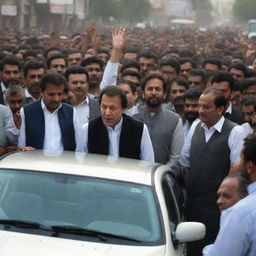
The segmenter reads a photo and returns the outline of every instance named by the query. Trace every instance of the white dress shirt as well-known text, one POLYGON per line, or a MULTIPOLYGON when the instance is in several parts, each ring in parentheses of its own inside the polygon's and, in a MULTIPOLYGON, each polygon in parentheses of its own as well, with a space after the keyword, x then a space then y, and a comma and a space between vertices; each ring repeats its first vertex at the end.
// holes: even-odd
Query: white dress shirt
MULTIPOLYGON (((231 164, 239 163, 240 159, 240 153, 243 146, 243 140, 245 136, 245 135, 244 131, 242 127, 238 125, 236 125, 231 131, 228 140, 228 145, 230 149, 230 160, 231 164)), ((180 162, 183 167, 190 167, 190 154, 191 142, 195 129, 197 125, 200 120, 198 120, 193 123, 185 140, 185 143, 182 150, 182 153, 180 162)), ((222 116, 220 120, 213 126, 208 129, 208 128, 203 122, 201 125, 204 130, 206 144, 217 129, 218 132, 221 132, 225 120, 226 119, 222 116)))
POLYGON ((139 112, 138 110, 138 106, 136 105, 135 105, 129 109, 126 109, 125 112, 126 115, 131 116, 131 117, 139 112))
POLYGON ((3 83, 2 81, 1 83, 1 87, 4 101, 6 104, 6 98, 5 94, 6 88, 4 84, 3 83))
POLYGON ((89 101, 88 96, 85 97, 87 98, 78 105, 73 107, 75 108, 79 123, 79 126, 82 128, 83 125, 88 122, 89 118, 89 101))
MULTIPOLYGON (((53 112, 52 113, 48 111, 42 99, 41 101, 41 106, 44 114, 45 124, 45 128, 44 143, 43 148, 44 150, 55 151, 63 151, 63 147, 61 135, 61 130, 59 125, 58 116, 58 110, 62 107, 61 103, 58 108, 53 112)), ((20 113, 21 114, 22 122, 19 135, 18 142, 18 146, 29 146, 31 145, 26 145, 26 136, 25 119, 24 110, 22 107, 20 113)), ((73 116, 74 128, 75 132, 75 136, 76 144, 79 139, 79 124, 77 118, 76 111, 74 108, 73 116)))
POLYGON ((30 98, 34 101, 36 101, 38 100, 34 98, 29 92, 27 88, 25 88, 25 96, 26 98, 30 98))
POLYGON ((240 126, 244 129, 245 135, 245 136, 249 136, 248 135, 253 133, 254 131, 250 124, 247 122, 245 123, 244 123, 240 126))
POLYGON ((102 80, 100 84, 100 89, 102 90, 106 87, 110 85, 116 85, 117 77, 118 73, 118 69, 119 63, 113 63, 109 61, 108 62, 105 68, 103 75, 102 80))
MULTIPOLYGON (((109 155, 117 157, 119 157, 119 148, 120 136, 122 127, 123 119, 121 119, 119 123, 113 128, 108 126, 106 127, 107 129, 109 140, 109 155)), ((144 123, 143 130, 141 141, 141 152, 140 159, 143 160, 148 161, 153 163, 154 161, 154 153, 152 144, 147 127, 144 123)), ((82 133, 79 137, 82 139, 78 142, 76 151, 81 152, 88 152, 88 131, 89 123, 86 123, 83 127, 81 131, 82 133)))

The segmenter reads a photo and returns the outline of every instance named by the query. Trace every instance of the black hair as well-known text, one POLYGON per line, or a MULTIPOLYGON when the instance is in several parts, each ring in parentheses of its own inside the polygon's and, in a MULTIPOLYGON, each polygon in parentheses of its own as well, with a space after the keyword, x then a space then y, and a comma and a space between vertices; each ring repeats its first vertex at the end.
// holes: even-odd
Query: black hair
POLYGON ((202 65, 204 69, 206 65, 207 64, 209 64, 216 65, 220 71, 221 69, 222 64, 220 60, 216 58, 209 58, 205 60, 204 59, 203 65, 202 65))
POLYGON ((106 86, 101 92, 99 99, 99 103, 101 104, 102 99, 103 95, 105 95, 109 97, 112 97, 119 96, 119 97, 121 101, 121 106, 124 110, 127 107, 128 103, 126 95, 122 89, 116 86, 106 86))
POLYGON ((147 51, 140 53, 137 58, 138 62, 139 60, 139 59, 143 57, 144 58, 150 59, 154 59, 156 63, 157 61, 157 56, 153 53, 150 51, 147 51))
POLYGON ((1 60, 0 65, 0 71, 3 71, 5 65, 19 66, 18 67, 19 71, 21 69, 21 65, 19 61, 16 57, 12 56, 8 56, 6 57, 5 58, 1 60))
POLYGON ((140 66, 138 62, 137 61, 129 60, 130 61, 125 61, 122 66, 121 69, 121 73, 123 72, 128 68, 133 67, 137 69, 139 73, 140 71, 140 66))
POLYGON ((85 68, 80 66, 72 66, 68 68, 67 69, 65 72, 65 77, 68 81, 69 75, 74 74, 85 74, 88 82, 89 78, 89 75, 85 68))
POLYGON ((61 49, 62 48, 60 48, 56 46, 54 46, 47 48, 45 51, 45 58, 49 58, 49 55, 48 57, 49 52, 55 50, 56 51, 60 51, 58 52, 63 53, 61 49))
POLYGON ((72 54, 79 53, 82 55, 83 55, 81 50, 76 49, 72 49, 67 52, 67 56, 72 54))
POLYGON ((200 95, 201 97, 202 91, 202 90, 198 88, 190 88, 184 93, 183 97, 185 101, 186 97, 188 99, 199 99, 200 95))
POLYGON ((244 74, 245 77, 247 74, 247 69, 243 64, 239 63, 236 63, 232 64, 229 68, 229 72, 232 68, 235 69, 242 71, 244 74))
POLYGON ((181 66, 182 64, 186 63, 190 63, 193 69, 197 68, 196 67, 196 64, 195 63, 192 59, 188 58, 179 58, 179 62, 181 66))
POLYGON ((243 88, 240 82, 236 81, 235 81, 233 86, 232 91, 238 91, 242 93, 243 89, 243 88))
POLYGON ((251 134, 244 139, 244 148, 242 152, 244 161, 246 162, 251 161, 256 165, 256 133, 252 133, 254 134, 251 134))
POLYGON ((169 88, 171 89, 173 83, 176 82, 178 85, 183 86, 187 89, 189 88, 189 84, 188 80, 187 80, 184 78, 180 76, 179 77, 175 77, 170 80, 170 84, 169 88))
POLYGON ((133 94, 137 91, 136 86, 136 84, 128 80, 127 80, 122 79, 118 81, 117 85, 122 84, 127 84, 130 88, 133 94))
POLYGON ((58 73, 54 72, 50 72, 50 73, 45 74, 42 78, 40 82, 40 88, 42 92, 45 91, 46 88, 48 84, 52 84, 56 86, 59 86, 64 85, 64 87, 67 86, 67 82, 66 78, 62 75, 58 73))
POLYGON ((34 50, 30 50, 32 49, 28 50, 25 52, 24 51, 23 58, 24 62, 25 61, 27 57, 31 56, 36 58, 37 56, 37 52, 34 50))
POLYGON ((105 65, 103 61, 98 57, 94 56, 87 58, 81 61, 80 66, 85 67, 88 65, 93 64, 95 63, 99 65, 101 70, 103 71, 104 65, 105 65))
POLYGON ((24 76, 26 79, 29 70, 37 70, 43 68, 45 70, 46 68, 44 63, 43 62, 35 61, 37 60, 34 60, 30 61, 25 64, 24 64, 23 68, 24 76))
POLYGON ((256 96, 246 96, 243 100, 242 102, 242 106, 255 106, 256 104, 256 96))
POLYGON ((205 82, 206 78, 206 74, 205 70, 201 69, 192 69, 189 71, 189 75, 194 76, 199 76, 201 77, 203 82, 205 82))
POLYGON ((169 59, 165 59, 161 61, 159 65, 160 67, 165 66, 170 66, 175 69, 177 74, 180 72, 180 65, 178 61, 175 59, 171 58, 169 59))
POLYGON ((121 73, 121 75, 122 79, 124 76, 132 76, 137 77, 140 82, 141 77, 140 73, 132 70, 127 70, 121 73))
POLYGON ((228 82, 230 90, 232 90, 235 83, 235 79, 233 78, 232 74, 231 74, 228 72, 223 71, 219 71, 215 73, 212 78, 212 84, 215 83, 228 82))
POLYGON ((47 64, 48 69, 50 69, 51 65, 51 62, 55 59, 64 59, 66 65, 67 67, 67 61, 66 57, 62 54, 55 54, 53 55, 48 58, 46 62, 47 64))
POLYGON ((167 85, 166 81, 162 75, 158 73, 151 73, 149 74, 143 79, 141 83, 141 87, 144 92, 146 85, 148 82, 149 81, 153 79, 160 79, 158 80, 162 81, 163 86, 163 90, 165 93, 167 89, 167 85))

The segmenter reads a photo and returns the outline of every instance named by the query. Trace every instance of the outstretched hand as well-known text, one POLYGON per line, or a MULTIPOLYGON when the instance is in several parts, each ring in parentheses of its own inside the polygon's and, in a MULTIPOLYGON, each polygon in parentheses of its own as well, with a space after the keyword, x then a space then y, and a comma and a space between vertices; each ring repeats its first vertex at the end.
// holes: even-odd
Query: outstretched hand
POLYGON ((126 29, 124 27, 121 27, 117 28, 113 28, 112 31, 112 43, 113 49, 122 49, 124 46, 126 39, 126 29))

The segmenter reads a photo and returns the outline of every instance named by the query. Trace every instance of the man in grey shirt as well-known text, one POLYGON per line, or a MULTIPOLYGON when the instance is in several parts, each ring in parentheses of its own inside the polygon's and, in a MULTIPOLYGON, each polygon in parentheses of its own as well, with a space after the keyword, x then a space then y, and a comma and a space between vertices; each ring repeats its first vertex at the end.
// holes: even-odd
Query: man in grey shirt
POLYGON ((141 85, 145 102, 145 106, 139 109, 139 113, 133 115, 134 118, 145 123, 147 125, 152 142, 155 156, 155 162, 166 164, 171 167, 177 166, 181 153, 184 141, 184 136, 182 126, 182 121, 179 115, 171 111, 162 108, 162 103, 165 96, 166 90, 166 83, 163 77, 160 74, 154 73, 147 75, 141 85))
MULTIPOLYGON (((15 141, 14 136, 9 132, 7 132, 7 125, 9 124, 12 117, 11 111, 5 106, 0 104, 0 155, 2 155, 8 152, 7 147, 14 144, 11 142, 15 141)), ((16 147, 14 150, 17 149, 16 147)))

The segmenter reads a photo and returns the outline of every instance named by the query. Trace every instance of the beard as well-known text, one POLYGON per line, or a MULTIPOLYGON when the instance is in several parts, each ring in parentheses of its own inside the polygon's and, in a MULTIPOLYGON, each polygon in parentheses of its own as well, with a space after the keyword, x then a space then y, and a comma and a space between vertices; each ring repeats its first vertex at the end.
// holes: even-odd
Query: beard
POLYGON ((154 97, 150 97, 149 99, 145 100, 148 106, 151 107, 159 107, 162 103, 162 99, 161 99, 154 97))
POLYGON ((191 123, 199 117, 199 113, 198 112, 194 112, 190 111, 192 112, 185 112, 184 115, 186 120, 190 123, 191 123))

